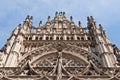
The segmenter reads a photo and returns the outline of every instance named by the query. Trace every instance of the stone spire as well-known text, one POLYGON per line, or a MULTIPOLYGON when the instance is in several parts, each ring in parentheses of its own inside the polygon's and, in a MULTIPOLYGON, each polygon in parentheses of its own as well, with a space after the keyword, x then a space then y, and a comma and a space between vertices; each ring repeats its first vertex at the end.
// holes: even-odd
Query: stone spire
POLYGON ((39 27, 43 26, 42 25, 42 21, 39 22, 39 27))
POLYGON ((63 16, 65 16, 65 12, 63 12, 63 16))
POLYGON ((78 20, 78 24, 81 29, 82 27, 80 20, 79 22, 78 20))
POLYGON ((47 21, 49 22, 50 21, 50 17, 49 15, 47 21))
POLYGON ((28 14, 24 22, 23 23, 22 28, 22 32, 25 33, 30 33, 30 32, 33 27, 32 23, 33 25, 33 16, 30 16, 28 14))
POLYGON ((93 30, 97 29, 96 22, 95 22, 93 17, 91 16, 89 17, 88 15, 87 19, 88 23, 87 22, 87 26, 89 30, 93 30))
POLYGON ((56 12, 55 15, 56 17, 58 14, 58 12, 56 12))
POLYGON ((70 16, 70 20, 72 23, 73 19, 73 18, 74 17, 70 16))

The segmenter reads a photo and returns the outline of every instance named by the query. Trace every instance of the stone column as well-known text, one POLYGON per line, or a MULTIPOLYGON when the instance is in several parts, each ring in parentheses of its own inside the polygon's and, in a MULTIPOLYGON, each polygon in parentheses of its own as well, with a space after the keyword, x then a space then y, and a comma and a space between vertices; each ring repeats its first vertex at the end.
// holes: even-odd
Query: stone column
POLYGON ((23 36, 22 35, 18 35, 14 42, 12 47, 11 48, 10 52, 7 56, 6 62, 5 63, 5 67, 17 67, 17 64, 20 62, 18 62, 20 55, 20 51, 23 39, 23 36))
POLYGON ((60 52, 58 52, 58 57, 57 70, 57 80, 62 80, 62 53, 60 52))
POLYGON ((114 67, 114 66, 111 60, 113 60, 109 58, 111 58, 110 55, 110 54, 103 42, 102 41, 99 45, 100 47, 101 57, 103 61, 104 66, 107 67, 114 67))
POLYGON ((12 48, 12 51, 11 49, 9 56, 8 54, 8 58, 6 62, 5 67, 16 67, 19 54, 20 46, 21 45, 17 42, 15 42, 12 48))

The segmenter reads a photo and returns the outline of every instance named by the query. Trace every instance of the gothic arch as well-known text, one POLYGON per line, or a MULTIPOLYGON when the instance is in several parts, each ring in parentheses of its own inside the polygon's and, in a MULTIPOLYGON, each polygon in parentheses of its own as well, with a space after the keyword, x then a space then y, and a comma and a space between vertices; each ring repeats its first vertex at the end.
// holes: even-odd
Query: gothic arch
MULTIPOLYGON (((66 58, 73 59, 81 62, 87 65, 89 63, 84 57, 79 55, 75 53, 70 52, 72 53, 66 51, 62 51, 64 52, 60 52, 62 53, 62 57, 63 59, 66 58)), ((35 58, 31 60, 31 64, 34 65, 36 62, 36 64, 41 60, 43 59, 44 60, 48 58, 55 58, 53 57, 57 58, 58 56, 58 52, 57 51, 53 53, 53 52, 50 53, 49 51, 48 53, 41 55, 37 55, 39 56, 33 57, 35 58)))
POLYGON ((47 55, 51 55, 55 53, 56 55, 57 52, 61 52, 66 55, 71 56, 73 56, 79 59, 80 60, 81 60, 87 64, 88 62, 89 64, 88 59, 89 58, 91 57, 91 54, 87 51, 83 49, 82 49, 79 47, 74 46, 70 45, 68 45, 63 43, 53 44, 55 43, 47 45, 46 45, 32 51, 25 53, 20 60, 19 66, 20 64, 24 64, 28 59, 28 57, 31 61, 31 63, 33 63, 43 57, 47 55))

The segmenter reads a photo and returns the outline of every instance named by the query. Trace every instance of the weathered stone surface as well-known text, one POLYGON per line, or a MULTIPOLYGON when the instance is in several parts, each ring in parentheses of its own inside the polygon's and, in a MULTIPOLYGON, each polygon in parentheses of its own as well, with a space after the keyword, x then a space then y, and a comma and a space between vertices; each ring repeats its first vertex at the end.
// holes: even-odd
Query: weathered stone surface
POLYGON ((71 16, 69 21, 65 16, 65 12, 59 12, 61 13, 56 12, 54 19, 51 20, 50 16, 48 16, 48 19, 45 25, 43 25, 41 20, 38 27, 34 27, 32 24, 33 17, 28 15, 23 23, 24 24, 18 25, 12 33, 6 44, 0 51, 0 80, 119 80, 120 78, 120 52, 118 48, 114 45, 112 45, 107 37, 105 32, 100 24, 98 28, 98 26, 95 22, 92 16, 88 17, 87 16, 88 24, 87 22, 87 27, 82 27, 81 23, 79 20, 78 25, 75 24, 72 16, 71 16))

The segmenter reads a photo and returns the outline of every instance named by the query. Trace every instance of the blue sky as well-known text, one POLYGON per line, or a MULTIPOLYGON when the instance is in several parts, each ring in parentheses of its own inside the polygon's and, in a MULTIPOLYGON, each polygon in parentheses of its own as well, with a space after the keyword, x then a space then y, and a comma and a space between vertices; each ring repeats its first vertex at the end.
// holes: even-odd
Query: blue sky
POLYGON ((70 15, 71 17, 72 15, 76 25, 79 20, 81 21, 83 26, 86 26, 87 22, 86 16, 93 16, 98 24, 102 24, 111 42, 111 43, 116 44, 120 49, 120 36, 119 38, 120 30, 120 0, 1 0, 0 3, 0 49, 6 43, 12 31, 18 24, 22 23, 27 15, 29 15, 33 16, 33 24, 34 26, 38 26, 39 21, 42 20, 44 24, 46 20, 49 15, 53 18, 56 11, 60 12, 65 10, 67 18, 69 19, 70 15))

